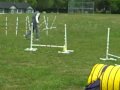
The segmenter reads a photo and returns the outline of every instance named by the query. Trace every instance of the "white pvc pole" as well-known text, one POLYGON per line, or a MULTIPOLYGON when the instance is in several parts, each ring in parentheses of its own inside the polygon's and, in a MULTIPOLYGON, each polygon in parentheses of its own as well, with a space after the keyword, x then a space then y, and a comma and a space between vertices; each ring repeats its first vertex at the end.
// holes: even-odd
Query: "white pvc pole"
POLYGON ((45 15, 44 17, 45 24, 46 30, 47 28, 47 23, 45 15))
POLYGON ((106 59, 108 59, 109 51, 109 40, 110 32, 110 28, 108 28, 107 38, 107 42, 106 53, 106 59))
POLYGON ((30 30, 30 25, 29 16, 26 16, 26 33, 27 35, 27 31, 30 30))
POLYGON ((65 45, 65 49, 67 50, 67 34, 66 23, 65 25, 65 34, 64 39, 65 43, 64 41, 65 45))
POLYGON ((55 16, 53 21, 51 25, 51 28, 53 28, 53 25, 56 19, 56 16, 55 16))
POLYGON ((32 49, 33 43, 33 23, 31 23, 31 30, 30 28, 31 32, 31 38, 30 45, 30 49, 32 49))
POLYGON ((44 16, 45 25, 46 35, 48 35, 48 28, 49 30, 48 25, 48 16, 47 18, 44 16))
POLYGON ((28 27, 28 16, 26 16, 26 33, 27 35, 28 27))
MULTIPOLYGON (((29 31, 30 29, 30 20, 28 15, 28 19, 29 31)), ((32 26, 33 28, 33 25, 32 26)))
POLYGON ((47 29, 48 27, 48 18, 49 20, 48 16, 46 20, 47 24, 46 22, 47 25, 47 29))
POLYGON ((36 51, 37 49, 38 48, 33 48, 33 23, 31 23, 30 31, 31 35, 30 44, 30 48, 26 48, 25 51, 36 51))
POLYGON ((51 45, 47 45, 37 44, 32 44, 32 46, 36 46, 47 47, 53 47, 56 48, 54 47, 59 48, 63 48, 64 46, 51 45))
POLYGON ((46 35, 48 35, 48 16, 47 19, 47 24, 46 35))
POLYGON ((7 17, 6 16, 6 20, 5 23, 6 21, 5 28, 5 33, 7 37, 7 33, 8 21, 7 17))
POLYGON ((18 16, 16 19, 16 37, 18 34, 18 16))

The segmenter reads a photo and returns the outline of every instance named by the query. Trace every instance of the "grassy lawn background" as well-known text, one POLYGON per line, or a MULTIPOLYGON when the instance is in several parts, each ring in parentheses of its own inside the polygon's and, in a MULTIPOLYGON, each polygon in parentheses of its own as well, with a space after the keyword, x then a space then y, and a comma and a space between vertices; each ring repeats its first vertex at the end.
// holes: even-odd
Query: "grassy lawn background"
MULTIPOLYGON (((99 63, 107 64, 110 65, 119 64, 120 60, 116 61, 102 61, 98 58, 105 57, 106 42, 107 28, 109 27, 111 28, 110 39, 110 52, 111 52, 116 55, 120 55, 120 19, 119 21, 120 15, 113 15, 105 14, 107 15, 98 14, 92 15, 84 14, 86 15, 78 14, 47 14, 45 15, 49 17, 49 24, 51 24, 53 19, 55 15, 57 16, 56 23, 53 25, 57 27, 57 29, 49 30, 49 34, 47 37, 45 31, 42 31, 43 26, 39 29, 41 29, 40 36, 40 41, 36 42, 35 40, 34 43, 35 43, 62 45, 64 44, 64 24, 67 24, 68 45, 68 49, 70 49, 74 50, 74 53, 68 54, 58 54, 57 52, 63 50, 59 48, 50 48, 38 47, 38 51, 34 52, 28 52, 24 51, 24 49, 29 47, 30 40, 26 40, 23 36, 25 32, 25 20, 26 14, 22 15, 6 14, 4 15, 0 15, 0 70, 0 90, 84 90, 84 86, 86 85, 89 74, 94 64, 99 63), (15 24, 16 18, 18 15, 19 19, 19 27, 18 36, 15 36, 15 24), (8 34, 9 35, 5 36, 5 19, 6 15, 8 17, 8 34)), ((44 14, 41 15, 40 22, 41 20, 42 23, 44 14)))

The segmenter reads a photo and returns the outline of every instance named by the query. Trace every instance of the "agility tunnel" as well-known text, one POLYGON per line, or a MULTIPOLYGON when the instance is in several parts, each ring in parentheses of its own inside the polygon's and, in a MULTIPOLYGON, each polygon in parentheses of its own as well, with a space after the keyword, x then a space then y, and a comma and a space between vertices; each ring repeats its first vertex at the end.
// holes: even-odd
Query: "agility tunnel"
POLYGON ((95 82, 95 81, 99 79, 100 81, 100 90, 120 90, 120 66, 116 65, 118 66, 109 65, 109 66, 102 64, 97 64, 95 65, 94 65, 91 71, 88 79, 88 84, 87 82, 88 85, 95 82))

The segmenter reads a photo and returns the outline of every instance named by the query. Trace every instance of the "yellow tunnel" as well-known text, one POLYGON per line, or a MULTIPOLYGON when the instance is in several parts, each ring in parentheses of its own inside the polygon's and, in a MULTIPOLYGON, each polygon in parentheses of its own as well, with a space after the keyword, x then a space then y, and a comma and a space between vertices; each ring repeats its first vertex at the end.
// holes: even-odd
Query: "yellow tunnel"
POLYGON ((102 73, 103 68, 107 65, 101 64, 97 64, 95 65, 94 65, 90 73, 88 80, 88 84, 92 83, 98 79, 99 77, 100 81, 100 90, 120 90, 120 66, 111 66, 113 65, 108 66, 104 72, 102 73))

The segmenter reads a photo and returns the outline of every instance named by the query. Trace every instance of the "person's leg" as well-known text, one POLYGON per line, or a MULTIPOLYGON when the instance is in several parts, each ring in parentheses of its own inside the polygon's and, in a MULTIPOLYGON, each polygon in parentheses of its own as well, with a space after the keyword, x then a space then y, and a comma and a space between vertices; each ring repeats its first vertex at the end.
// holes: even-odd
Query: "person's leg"
POLYGON ((29 39, 31 35, 31 30, 32 28, 34 34, 35 27, 34 23, 33 26, 31 26, 30 30, 25 34, 25 38, 28 38, 29 39))
POLYGON ((39 32, 38 25, 36 25, 36 39, 39 39, 39 32))
POLYGON ((30 30, 25 34, 25 38, 29 39, 29 38, 31 34, 31 30, 30 30))

